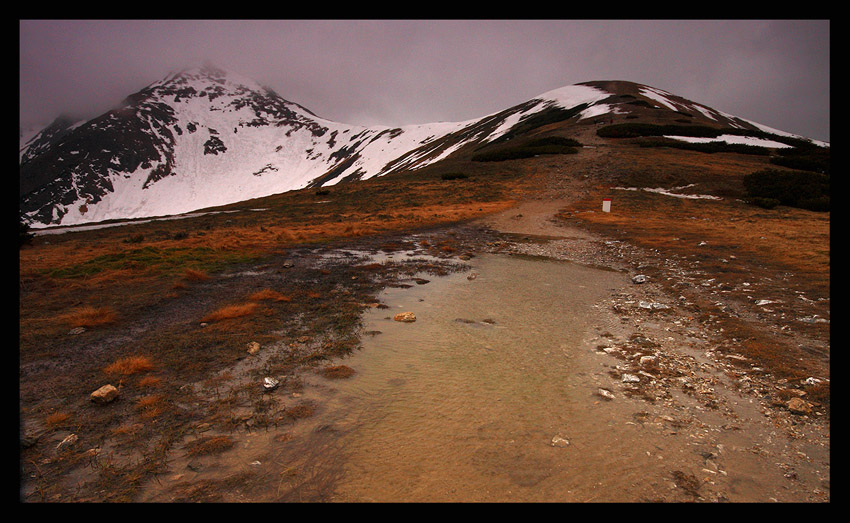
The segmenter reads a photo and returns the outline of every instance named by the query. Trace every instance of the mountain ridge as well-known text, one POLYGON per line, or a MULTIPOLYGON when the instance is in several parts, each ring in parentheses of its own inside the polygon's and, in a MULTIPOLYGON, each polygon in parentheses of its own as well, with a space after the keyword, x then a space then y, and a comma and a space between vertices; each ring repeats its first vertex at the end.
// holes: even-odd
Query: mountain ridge
POLYGON ((547 122, 593 123, 625 117, 635 111, 658 109, 708 125, 758 131, 802 138, 717 111, 653 87, 626 81, 590 81, 554 89, 513 107, 472 120, 401 126, 359 126, 329 121, 252 80, 208 65, 181 69, 127 97, 115 108, 87 121, 59 118, 20 148, 20 191, 22 219, 32 226, 71 225, 109 220, 172 215, 303 188, 326 186, 419 169, 445 159, 463 149, 507 141, 547 122))

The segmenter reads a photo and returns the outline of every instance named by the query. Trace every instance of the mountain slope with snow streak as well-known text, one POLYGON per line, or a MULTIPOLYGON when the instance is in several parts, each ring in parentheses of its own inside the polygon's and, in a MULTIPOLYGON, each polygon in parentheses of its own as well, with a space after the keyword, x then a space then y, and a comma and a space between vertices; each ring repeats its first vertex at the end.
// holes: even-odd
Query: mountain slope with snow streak
POLYGON ((326 186, 418 169, 446 158, 466 147, 498 142, 547 120, 579 121, 629 112, 631 99, 649 100, 698 113, 706 120, 743 125, 750 125, 707 108, 693 108, 690 103, 658 90, 627 82, 587 82, 550 91, 519 105, 474 120, 391 127, 347 125, 324 119, 251 80, 210 66, 176 72, 128 97, 120 106, 84 123, 60 118, 24 144, 20 152, 20 193, 22 218, 32 226, 71 225, 111 220, 173 215, 309 187, 326 186))

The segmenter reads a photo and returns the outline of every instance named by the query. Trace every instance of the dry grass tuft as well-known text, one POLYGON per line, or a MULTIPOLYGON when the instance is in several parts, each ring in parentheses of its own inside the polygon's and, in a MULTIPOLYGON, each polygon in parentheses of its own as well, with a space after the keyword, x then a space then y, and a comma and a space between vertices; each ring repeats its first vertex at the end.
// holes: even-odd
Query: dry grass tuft
POLYGON ((253 313, 258 307, 258 303, 244 303, 225 306, 205 316, 201 321, 204 322, 215 322, 247 316, 253 313))
POLYGON ((129 356, 116 361, 104 368, 104 373, 112 375, 120 375, 127 376, 153 370, 154 366, 152 360, 147 356, 129 356))
POLYGON ((325 377, 329 379, 343 379, 348 378, 355 374, 355 370, 345 365, 336 365, 334 366, 328 366, 321 370, 321 374, 325 377))
POLYGON ((158 377, 154 376, 143 376, 139 381, 139 386, 144 387, 156 387, 161 383, 162 379, 158 377))
POLYGON ((117 316, 111 308, 107 307, 102 307, 98 308, 90 306, 82 306, 62 316, 62 319, 72 327, 94 327, 111 323, 115 321, 117 316))
POLYGON ((140 413, 140 417, 147 419, 155 418, 161 415, 165 409, 165 403, 163 397, 158 395, 143 396, 137 400, 136 407, 140 413))
POLYGON ((193 269, 186 269, 184 273, 184 278, 188 281, 204 281, 210 279, 210 276, 206 273, 202 271, 193 269))
POLYGON ((54 412, 48 416, 45 420, 46 423, 49 427, 54 428, 62 425, 70 419, 71 415, 66 413, 60 412, 54 412))
POLYGON ((234 441, 230 438, 226 436, 210 436, 200 438, 197 440, 187 443, 185 447, 189 456, 200 456, 220 453, 230 449, 234 446, 234 441))
POLYGON ((253 293, 249 298, 249 300, 254 301, 260 301, 269 300, 277 302, 287 302, 291 301, 291 298, 271 289, 266 289, 253 293))
POLYGON ((294 420, 307 418, 313 415, 315 411, 315 407, 308 403, 304 403, 293 406, 285 411, 285 417, 294 420))

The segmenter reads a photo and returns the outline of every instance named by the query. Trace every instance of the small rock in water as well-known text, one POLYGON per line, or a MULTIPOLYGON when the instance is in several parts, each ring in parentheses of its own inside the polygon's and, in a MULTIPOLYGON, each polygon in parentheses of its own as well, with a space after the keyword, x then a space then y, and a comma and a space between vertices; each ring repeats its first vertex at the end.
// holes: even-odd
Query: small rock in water
POLYGON ((635 275, 632 279, 633 283, 638 284, 645 283, 647 280, 647 276, 640 274, 639 275, 635 275))
POLYGON ((404 312, 395 315, 393 319, 400 322, 415 322, 416 320, 415 314, 412 312, 404 312))
POLYGON ((551 441, 551 446, 556 447, 566 447, 570 445, 569 440, 564 435, 558 434, 553 437, 551 441))
POLYGON ((599 388, 597 392, 598 395, 608 400, 612 400, 615 398, 614 397, 613 393, 608 390, 603 388, 599 388))
POLYGON ((276 379, 272 377, 265 377, 263 381, 263 386, 265 390, 270 391, 275 389, 279 386, 280 382, 276 379))

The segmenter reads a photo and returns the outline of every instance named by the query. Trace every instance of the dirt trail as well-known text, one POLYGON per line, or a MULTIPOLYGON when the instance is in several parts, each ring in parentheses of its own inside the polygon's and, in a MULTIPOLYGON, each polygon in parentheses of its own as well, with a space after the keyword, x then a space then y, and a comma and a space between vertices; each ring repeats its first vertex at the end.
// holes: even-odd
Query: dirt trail
MULTIPOLYGON (((617 466, 606 465, 612 475, 627 474, 635 467, 645 467, 643 497, 637 484, 630 486, 631 500, 767 502, 818 502, 830 500, 830 430, 828 416, 793 413, 771 401, 769 391, 793 385, 785 380, 777 380, 744 359, 735 359, 717 352, 718 345, 730 342, 720 326, 694 319, 683 296, 673 296, 661 286, 651 282, 623 287, 597 306, 598 314, 591 321, 580 364, 590 383, 600 387, 599 415, 606 418, 623 438, 630 439, 634 448, 646 446, 649 463, 631 458, 617 466)), ((546 190, 545 185, 537 196, 523 201, 515 208, 482 221, 487 226, 506 233, 547 237, 536 241, 517 241, 504 251, 603 266, 635 275, 641 266, 666 266, 660 255, 554 222, 553 216, 571 200, 560 190, 546 190)), ((602 488, 596 500, 620 498, 602 488)))

